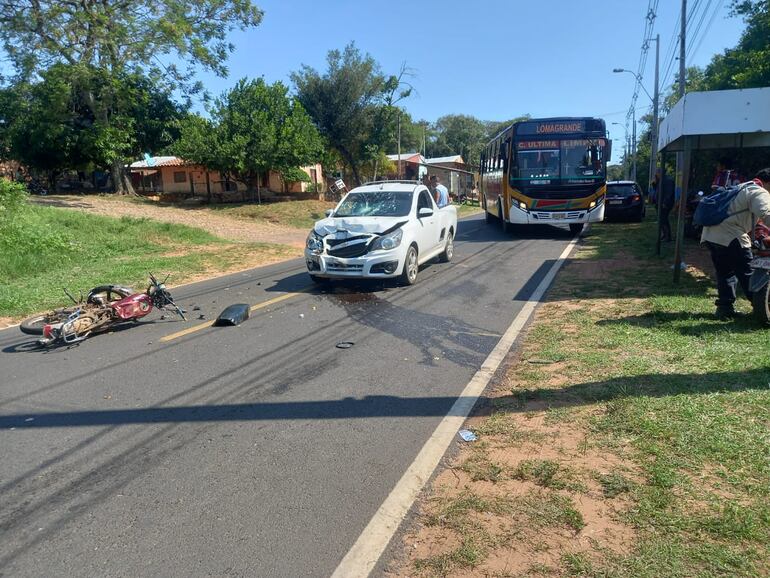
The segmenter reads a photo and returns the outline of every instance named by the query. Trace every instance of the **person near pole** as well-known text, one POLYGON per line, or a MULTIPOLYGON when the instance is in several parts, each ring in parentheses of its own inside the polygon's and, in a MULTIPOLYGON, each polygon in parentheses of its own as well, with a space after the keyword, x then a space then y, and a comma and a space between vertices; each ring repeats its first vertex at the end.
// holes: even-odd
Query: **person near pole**
POLYGON ((439 177, 437 175, 433 175, 429 178, 431 183, 435 201, 438 208, 443 208, 449 204, 449 195, 448 191, 446 187, 440 183, 439 177))
POLYGON ((723 158, 718 161, 715 175, 710 189, 715 190, 740 185, 740 180, 737 171, 729 168, 731 163, 726 159, 723 158))
POLYGON ((672 234, 670 220, 670 214, 676 204, 676 194, 674 181, 671 177, 667 176, 660 182, 661 177, 660 172, 656 172, 655 179, 654 189, 657 201, 657 195, 660 195, 660 206, 661 240, 668 242, 672 241, 672 234))
POLYGON ((736 288, 739 284, 744 295, 750 301, 752 297, 749 282, 752 272, 749 264, 752 259, 752 242, 750 236, 758 221, 770 226, 770 168, 765 168, 758 172, 753 182, 743 184, 727 208, 727 218, 712 226, 704 226, 701 241, 709 249, 716 274, 718 296, 716 302, 716 314, 720 319, 735 317, 736 288))

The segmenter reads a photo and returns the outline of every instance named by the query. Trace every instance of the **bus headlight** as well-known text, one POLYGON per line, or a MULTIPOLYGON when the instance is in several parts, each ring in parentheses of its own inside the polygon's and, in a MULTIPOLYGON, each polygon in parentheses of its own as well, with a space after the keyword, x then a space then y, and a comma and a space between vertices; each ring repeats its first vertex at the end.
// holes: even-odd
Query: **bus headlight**
POLYGON ((589 205, 589 209, 593 209, 596 205, 596 201, 591 201, 589 205))
POLYGON ((526 210, 527 208, 527 207, 526 203, 522 202, 519 202, 519 208, 522 210, 526 210))

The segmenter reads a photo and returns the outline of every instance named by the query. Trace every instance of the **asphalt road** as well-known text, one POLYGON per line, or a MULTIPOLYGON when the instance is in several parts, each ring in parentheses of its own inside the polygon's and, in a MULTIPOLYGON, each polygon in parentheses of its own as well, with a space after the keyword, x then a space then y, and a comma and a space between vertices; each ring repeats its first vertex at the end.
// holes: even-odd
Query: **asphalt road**
POLYGON ((159 339, 199 323, 151 315, 145 322, 87 340, 77 346, 43 352, 29 348, 30 340, 15 328, 0 332, 0 576, 329 576, 570 239, 566 229, 546 227, 509 237, 477 217, 460 222, 453 263, 430 265, 421 270, 417 285, 407 288, 367 284, 314 288, 298 260, 179 288, 171 293, 194 319, 196 304, 210 320, 230 303, 258 304, 292 292, 307 291, 259 309, 241 327, 209 328, 163 343, 159 339), (334 347, 341 340, 355 343, 349 350, 334 347))

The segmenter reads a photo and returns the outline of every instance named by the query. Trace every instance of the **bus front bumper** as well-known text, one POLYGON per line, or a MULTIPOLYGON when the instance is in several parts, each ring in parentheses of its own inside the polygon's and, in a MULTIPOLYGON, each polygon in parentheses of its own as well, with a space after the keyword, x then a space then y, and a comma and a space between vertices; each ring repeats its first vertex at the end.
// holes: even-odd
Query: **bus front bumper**
POLYGON ((600 222, 604 220, 604 216, 605 204, 602 202, 590 209, 582 209, 563 211, 543 211, 523 209, 515 205, 511 207, 509 218, 510 222, 514 224, 566 224, 589 223, 600 222))

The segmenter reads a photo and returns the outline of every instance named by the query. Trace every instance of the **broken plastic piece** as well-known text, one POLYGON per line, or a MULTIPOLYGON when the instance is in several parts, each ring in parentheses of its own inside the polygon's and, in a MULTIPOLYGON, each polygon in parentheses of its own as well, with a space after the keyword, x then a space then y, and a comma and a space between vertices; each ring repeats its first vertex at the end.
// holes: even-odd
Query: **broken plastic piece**
POLYGON ((466 429, 462 429, 458 431, 458 435, 466 442, 476 441, 478 439, 475 433, 466 429))
POLYGON ((234 304, 225 308, 220 314, 214 324, 216 326, 236 326, 249 318, 249 304, 234 304))

